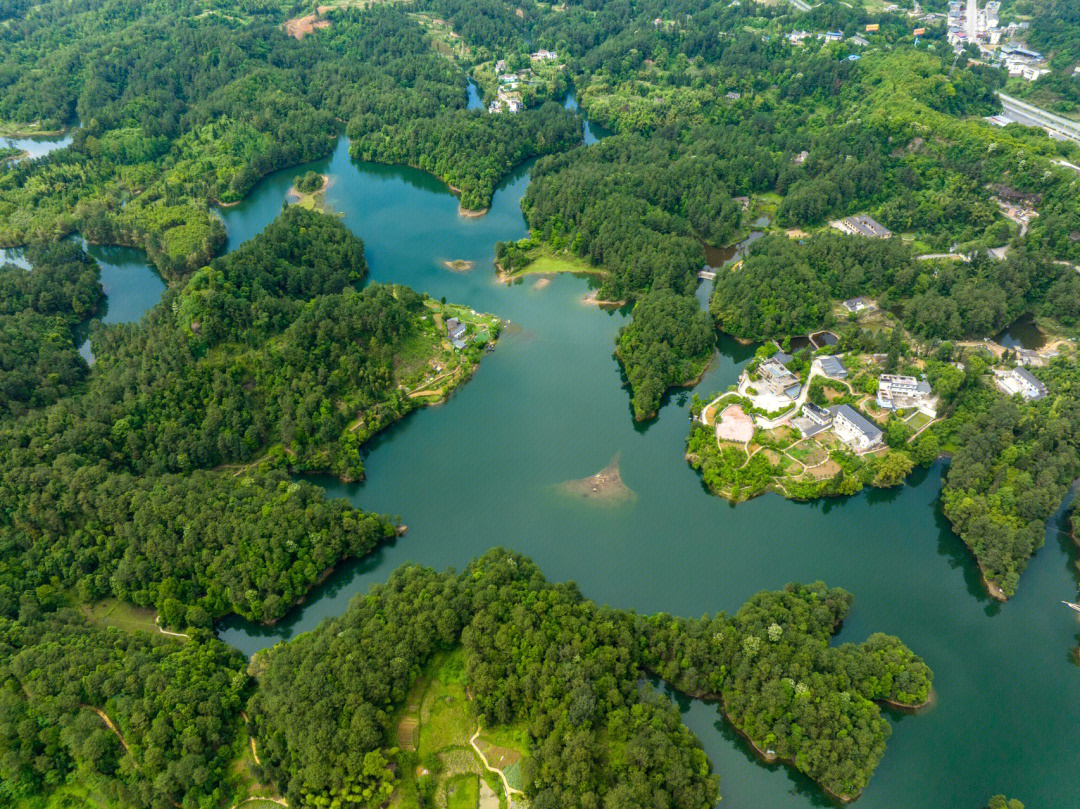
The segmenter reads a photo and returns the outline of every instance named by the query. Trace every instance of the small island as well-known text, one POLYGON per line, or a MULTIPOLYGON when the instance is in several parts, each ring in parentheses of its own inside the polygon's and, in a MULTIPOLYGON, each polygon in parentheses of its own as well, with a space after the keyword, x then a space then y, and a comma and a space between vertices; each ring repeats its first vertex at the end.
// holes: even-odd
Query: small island
POLYGON ((589 477, 567 481, 559 485, 559 489, 565 494, 583 499, 594 504, 607 505, 619 505, 636 500, 636 493, 624 484, 621 478, 618 453, 609 464, 599 472, 589 477))
POLYGON ((308 171, 303 175, 299 175, 294 178, 293 185, 287 194, 295 200, 294 204, 309 210, 314 210, 321 213, 326 212, 326 206, 325 193, 331 183, 329 175, 319 174, 313 171, 308 171))

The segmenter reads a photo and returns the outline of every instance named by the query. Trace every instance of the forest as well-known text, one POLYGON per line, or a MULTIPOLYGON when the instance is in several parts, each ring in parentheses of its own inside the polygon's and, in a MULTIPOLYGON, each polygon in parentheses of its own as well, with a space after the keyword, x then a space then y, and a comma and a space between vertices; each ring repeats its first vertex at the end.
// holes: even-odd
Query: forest
POLYGON ((918 260, 909 246, 897 239, 874 240, 824 232, 799 242, 773 234, 755 242, 739 270, 719 276, 709 307, 719 328, 737 337, 750 339, 779 338, 804 333, 831 323, 834 302, 859 295, 872 295, 883 309, 899 313, 906 329, 928 340, 952 340, 993 336, 1028 310, 1075 329, 1080 298, 1080 277, 1069 265, 1058 263, 1037 248, 1017 247, 1001 261, 976 254, 968 262, 951 259, 918 260))
MULTIPOLYGON (((354 601, 342 616, 325 622, 316 630, 261 654, 256 664, 264 671, 249 705, 270 775, 280 784, 288 801, 307 806, 316 794, 334 794, 346 805, 364 805, 360 794, 373 783, 363 764, 369 753, 384 750, 396 713, 419 670, 435 652, 461 646, 480 724, 523 726, 532 742, 526 793, 534 807, 668 805, 705 808, 716 803, 717 782, 698 743, 679 722, 673 705, 639 683, 644 674, 655 674, 686 693, 717 700, 730 720, 760 748, 770 748, 828 789, 854 797, 867 782, 882 754, 890 731, 876 702, 918 705, 928 698, 933 673, 897 639, 875 634, 864 643, 829 647, 829 638, 851 607, 851 595, 818 583, 755 596, 731 619, 723 614, 693 622, 662 615, 643 617, 586 602, 572 585, 549 585, 529 559, 495 548, 456 575, 408 565, 354 601)), ((411 764, 406 754, 398 753, 401 767, 411 764)))
POLYGON ((961 395, 957 416, 959 450, 953 456, 942 497, 944 510, 959 535, 976 556, 986 581, 1006 598, 1015 594, 1022 571, 1035 551, 1043 545, 1047 519, 1058 509, 1071 483, 1080 475, 1080 403, 1076 395, 1079 378, 1076 364, 1058 360, 1040 374, 1050 393, 1040 401, 1021 405, 973 388, 961 395))
MULTIPOLYGON (((0 437, 7 461, 2 470, 0 613, 15 617, 26 592, 75 589, 83 600, 113 595, 140 606, 154 606, 168 626, 204 626, 228 612, 267 622, 279 618, 341 558, 365 554, 396 531, 389 521, 325 499, 314 485, 290 482, 285 470, 322 470, 355 480, 364 474, 360 448, 363 438, 422 403, 401 395, 395 354, 404 347, 426 359, 437 344, 423 298, 407 288, 372 284, 355 291, 366 270, 362 242, 335 218, 291 206, 259 236, 195 274, 136 324, 91 328, 97 365, 65 398, 6 421, 0 437), (348 429, 359 412, 367 429, 348 429)), ((3 274, 14 304, 24 299, 61 317, 87 312, 101 294, 95 265, 71 242, 52 250, 31 248, 32 272, 11 265, 3 274), (36 291, 41 273, 56 276, 55 296, 36 291)), ((27 402, 53 394, 52 386, 28 387, 27 402)), ((459 379, 467 378, 472 361, 462 356, 459 379)))
POLYGON ((98 309, 104 298, 97 265, 73 242, 40 242, 29 246, 25 254, 33 269, 29 271, 12 263, 0 265, 0 415, 9 416, 47 405, 72 392, 85 377, 87 366, 77 349, 74 328, 88 320, 98 309))
MULTIPOLYGON (((329 154, 344 133, 354 158, 417 166, 455 187, 464 211, 481 212, 511 169, 537 156, 522 207, 532 244, 569 254, 602 272, 601 298, 634 307, 615 339, 635 420, 654 417, 667 389, 694 380, 713 354, 717 327, 742 339, 779 338, 835 324, 841 346, 882 353, 893 370, 907 363, 900 330, 873 335, 834 321, 836 300, 870 294, 937 354, 921 358, 949 416, 899 457, 907 469, 952 451, 941 505, 995 591, 1010 596, 1078 468, 1080 431, 1075 368, 1062 360, 1039 372, 1051 395, 1028 405, 989 392, 979 358, 942 351, 939 341, 988 337, 1026 311, 1075 335, 1080 304, 1080 176, 1059 161, 1080 162, 1080 147, 1022 126, 990 127, 1002 75, 947 49, 939 26, 916 48, 907 17, 830 1, 800 15, 785 5, 647 0, 523 5, 494 0, 343 4, 324 10, 294 1, 0 0, 0 132, 68 133, 72 143, 39 159, 0 160, 0 246, 24 246, 32 268, 0 266, 0 804, 20 807, 82 784, 118 807, 230 807, 243 793, 234 769, 255 738, 263 763, 254 771, 296 807, 382 805, 405 771, 424 764, 399 746, 394 717, 434 656, 453 650, 464 657, 472 721, 516 732, 530 747, 521 775, 533 809, 714 808, 721 790, 707 757, 657 683, 709 701, 764 757, 782 760, 835 795, 854 799, 870 781, 892 732, 881 705, 919 706, 932 697, 932 671, 897 638, 877 633, 858 643, 831 643, 854 599, 819 582, 756 594, 734 616, 642 616, 588 602, 572 584, 549 584, 529 559, 496 548, 457 574, 406 565, 321 626, 246 661, 209 631, 226 614, 268 624, 283 618, 341 560, 369 553, 398 532, 397 520, 359 510, 292 475, 308 471, 361 480, 364 440, 420 405, 408 392, 437 355, 462 383, 480 360, 478 343, 446 360, 433 316, 447 306, 399 285, 365 284, 364 244, 337 219, 290 207, 259 236, 226 255, 220 207, 242 201, 262 177, 329 154), (615 134, 586 147, 579 117, 553 100, 511 116, 466 109, 469 73, 502 57, 524 65, 535 48, 553 48, 585 114, 615 134), (137 324, 107 326, 90 320, 104 302, 99 270, 75 240, 140 247, 171 285, 162 302, 137 324), (694 295, 706 256, 764 229, 768 233, 720 275, 707 312, 694 295), (829 232, 830 219, 868 212, 898 236, 865 241, 829 232), (106 599, 152 614, 143 632, 104 625, 90 608, 106 599), (786 39, 794 27, 868 34, 868 47, 786 39), (286 21, 317 9, 325 28, 292 37, 286 21), (1024 229, 1002 215, 1006 201, 1038 208, 1024 229), (97 363, 91 372, 78 349, 87 333, 97 363), (970 261, 918 260, 919 254, 970 254, 970 261)), ((1032 14, 1031 45, 1054 53, 1055 66, 1079 58, 1069 2, 1015 3, 1032 14)), ((889 471, 884 464, 868 464, 827 483, 837 494, 889 471)), ((496 244, 494 255, 511 270, 529 260, 513 243, 496 244)), ((1047 83, 1057 109, 1076 108, 1074 87, 1047 83)))

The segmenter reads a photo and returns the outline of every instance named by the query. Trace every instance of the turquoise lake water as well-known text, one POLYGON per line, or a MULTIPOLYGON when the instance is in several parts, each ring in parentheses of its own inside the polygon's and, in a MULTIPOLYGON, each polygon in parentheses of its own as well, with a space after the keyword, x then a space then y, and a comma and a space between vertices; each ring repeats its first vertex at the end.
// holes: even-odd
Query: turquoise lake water
MULTIPOLYGON (((365 243, 371 280, 398 283, 505 317, 514 323, 472 378, 443 405, 416 412, 368 442, 366 481, 354 485, 319 478, 329 493, 369 510, 402 517, 410 532, 363 559, 347 563, 285 620, 271 629, 232 619, 219 626, 220 637, 248 654, 316 626, 325 617, 342 613, 350 599, 407 561, 458 569, 495 544, 531 555, 552 581, 573 579, 587 597, 622 608, 690 616, 735 609, 758 590, 818 579, 853 592, 856 604, 838 639, 858 642, 876 630, 898 635, 934 668, 938 704, 915 717, 889 713, 894 729, 885 758, 857 805, 861 809, 978 809, 994 792, 1007 792, 1033 809, 1080 807, 1080 753, 1077 749, 1080 673, 1071 654, 1080 639, 1080 623, 1059 601, 1075 597, 1077 549, 1051 520, 1045 545, 1024 573, 1017 596, 1005 606, 987 599, 972 558, 939 512, 942 465, 917 473, 901 488, 800 505, 771 495, 734 507, 709 494, 683 458, 690 391, 673 392, 651 424, 635 425, 613 347, 628 311, 605 311, 583 303, 591 281, 563 275, 543 286, 535 276, 509 286, 495 282, 494 242, 527 235, 519 203, 529 178, 525 164, 503 182, 486 217, 461 218, 456 199, 440 181, 419 171, 352 161, 342 138, 332 156, 269 176, 242 204, 222 211, 231 249, 257 233, 278 214, 293 177, 309 169, 332 175, 328 203, 365 243), (596 473, 616 456, 635 501, 615 507, 597 506, 560 493, 558 483, 596 473), (477 262, 472 272, 453 273, 441 263, 455 258, 477 262)), ((720 777, 724 809, 792 809, 829 804, 819 789, 785 765, 763 765, 721 719, 714 705, 680 699, 685 721, 702 741, 720 777)), ((105 318, 136 318, 165 288, 139 253, 95 248, 110 297, 105 318)), ((722 338, 720 352, 696 390, 703 396, 733 383, 753 350, 722 338)))

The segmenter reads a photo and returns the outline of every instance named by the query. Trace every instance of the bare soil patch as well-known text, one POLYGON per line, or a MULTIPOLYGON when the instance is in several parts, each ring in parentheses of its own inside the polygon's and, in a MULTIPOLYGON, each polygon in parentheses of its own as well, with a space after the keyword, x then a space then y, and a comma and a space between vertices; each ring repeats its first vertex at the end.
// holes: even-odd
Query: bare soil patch
POLYGON ((305 16, 292 19, 285 23, 285 28, 288 35, 300 40, 305 36, 312 33, 317 29, 323 29, 329 27, 331 20, 322 18, 319 14, 310 14, 305 16))
POLYGON ((475 262, 461 259, 456 259, 454 260, 448 260, 443 262, 443 266, 448 269, 455 272, 465 272, 470 271, 475 268, 475 262))
POLYGON ((820 465, 806 470, 805 475, 815 480, 824 480, 832 477, 840 471, 841 467, 834 461, 830 459, 820 465))
POLYGON ((569 495, 580 497, 594 503, 615 505, 636 500, 636 494, 623 483, 620 474, 618 453, 605 468, 594 475, 580 479, 567 481, 559 485, 560 490, 569 495))
POLYGON ((754 426, 753 419, 743 411, 739 405, 731 405, 722 412, 716 428, 716 435, 719 442, 725 440, 746 444, 754 437, 754 426))

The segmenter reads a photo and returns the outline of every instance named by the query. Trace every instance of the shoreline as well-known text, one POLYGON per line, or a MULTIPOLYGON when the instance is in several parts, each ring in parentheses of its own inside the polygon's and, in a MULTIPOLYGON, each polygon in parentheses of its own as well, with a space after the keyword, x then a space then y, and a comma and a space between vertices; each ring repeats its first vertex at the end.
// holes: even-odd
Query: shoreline
POLYGON ((487 207, 477 210, 464 208, 459 202, 458 211, 458 215, 467 218, 478 218, 486 215, 489 211, 491 207, 487 207))
POLYGON ((32 131, 20 130, 0 130, 0 137, 16 139, 45 138, 62 137, 72 130, 69 128, 63 128, 58 130, 36 130, 32 131))
MULTIPOLYGON (((692 693, 683 691, 671 685, 675 691, 707 704, 716 705, 727 724, 743 739, 749 744, 757 756, 767 764, 778 763, 790 766, 807 777, 819 788, 827 794, 844 803, 849 803, 857 799, 861 794, 861 790, 853 795, 849 795, 837 793, 802 771, 795 765, 794 758, 786 758, 762 749, 732 718, 723 702, 722 694, 710 692, 692 693)), ((645 669, 654 676, 659 676, 654 672, 645 669)))
POLYGON ((701 370, 697 375, 689 380, 677 384, 672 386, 678 388, 690 388, 698 385, 720 352, 718 349, 713 349, 701 370))
POLYGON ((937 692, 931 687, 930 691, 926 699, 921 703, 914 705, 903 703, 889 699, 876 700, 878 703, 903 712, 913 714, 923 710, 923 709, 935 707, 938 701, 937 692))
POLYGON ((13 162, 29 158, 30 156, 30 151, 24 150, 17 154, 7 156, 0 159, 0 164, 8 162, 13 162))
MULTIPOLYGON (((324 213, 325 209, 325 198, 321 202, 317 201, 317 197, 324 194, 328 190, 331 185, 331 178, 329 174, 319 174, 322 181, 321 187, 310 192, 302 192, 298 190, 295 184, 291 185, 287 192, 286 197, 292 200, 292 204, 301 205, 310 199, 312 204, 312 208, 324 213)), ((239 203, 230 203, 229 206, 234 205, 239 203)))
POLYGON ((989 596, 996 601, 1000 603, 1008 602, 1009 598, 998 585, 987 578, 987 574, 981 563, 977 562, 978 568, 980 572, 980 576, 989 596))

